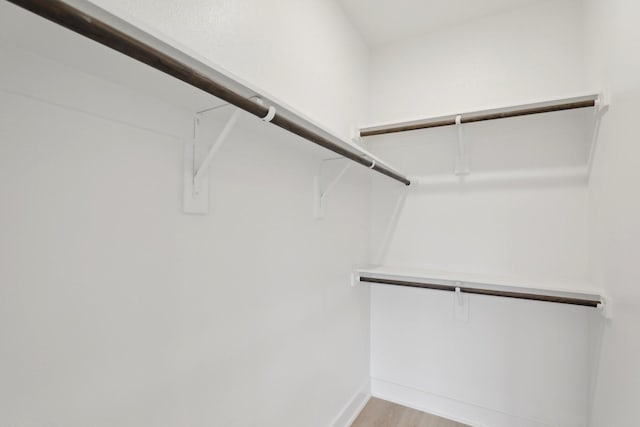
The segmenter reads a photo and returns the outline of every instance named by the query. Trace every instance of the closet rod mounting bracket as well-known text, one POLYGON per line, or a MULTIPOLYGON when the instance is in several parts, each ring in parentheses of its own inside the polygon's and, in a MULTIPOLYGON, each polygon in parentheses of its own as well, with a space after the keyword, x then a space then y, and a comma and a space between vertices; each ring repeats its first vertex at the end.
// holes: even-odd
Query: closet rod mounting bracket
POLYGON ((205 138, 202 134, 201 129, 201 123, 202 117, 201 113, 197 113, 194 118, 194 126, 193 139, 185 143, 184 152, 184 177, 183 208, 185 213, 198 214, 204 214, 208 213, 209 205, 208 173, 211 163, 231 132, 239 117, 241 109, 235 108, 233 112, 214 141, 204 154, 204 142, 205 138))
POLYGON ((611 92, 609 89, 605 89, 600 92, 594 102, 595 114, 599 115, 605 112, 609 109, 611 102, 611 92))
POLYGON ((587 162, 587 176, 590 178, 594 160, 596 154, 599 135, 602 118, 609 110, 611 102, 611 93, 609 89, 606 89, 599 93, 597 97, 594 101, 594 121, 590 147, 587 162))
MULTIPOLYGON (((320 163, 318 172, 314 178, 314 219, 324 219, 324 207, 325 199, 328 194, 339 182, 350 168, 352 164, 348 159, 342 157, 336 158, 323 159, 320 163)), ((375 159, 372 164, 375 165, 375 159)))
POLYGON ((462 115, 458 114, 455 118, 455 126, 457 133, 457 140, 455 162, 455 169, 454 173, 458 176, 464 176, 470 174, 468 155, 466 151, 466 147, 463 135, 462 119, 462 115))
POLYGON ((460 282, 455 282, 454 302, 453 306, 454 318, 456 321, 467 322, 469 319, 469 295, 464 293, 462 288, 464 283, 460 282))
POLYGON ((350 283, 351 287, 355 287, 360 281, 360 274, 357 272, 352 272, 350 276, 350 283))
POLYGON ((612 302, 610 298, 605 296, 601 296, 601 300, 602 302, 596 307, 601 310, 602 315, 605 319, 610 320, 613 318, 614 311, 614 307, 612 302))

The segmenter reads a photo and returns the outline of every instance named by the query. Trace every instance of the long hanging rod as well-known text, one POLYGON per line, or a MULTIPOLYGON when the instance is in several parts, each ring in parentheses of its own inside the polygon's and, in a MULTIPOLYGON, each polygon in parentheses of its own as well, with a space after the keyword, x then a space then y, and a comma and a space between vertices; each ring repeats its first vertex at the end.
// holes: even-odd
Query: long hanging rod
MULTIPOLYGON (((214 69, 190 57, 185 59, 184 55, 172 55, 165 52, 175 50, 161 41, 137 29, 130 28, 132 33, 142 34, 142 37, 136 37, 109 24, 98 17, 71 6, 62 0, 6 0, 12 3, 97 42, 111 48, 223 100, 243 110, 342 156, 404 184, 410 185, 409 179, 364 151, 354 147, 355 152, 345 147, 316 131, 302 118, 292 113, 287 117, 266 104, 262 105, 239 92, 247 92, 248 88, 226 76, 222 76, 214 69), (152 47, 160 45, 165 49, 152 47)), ((101 14, 115 20, 114 16, 102 11, 101 14)))
MULTIPOLYGON (((595 107, 599 95, 588 95, 588 96, 569 98, 551 101, 490 110, 471 112, 459 114, 460 118, 460 123, 469 123, 514 117, 583 108, 595 107)), ((364 137, 410 131, 437 127, 457 125, 456 120, 457 114, 444 116, 413 121, 365 128, 360 130, 360 136, 364 137)))
POLYGON ((505 291, 493 289, 486 289, 470 287, 447 285, 403 280, 385 279, 365 276, 361 275, 358 279, 362 282, 411 287, 438 290, 454 292, 458 289, 463 293, 476 294, 511 298, 540 301, 566 304, 584 306, 597 308, 603 301, 558 296, 509 291, 505 291))

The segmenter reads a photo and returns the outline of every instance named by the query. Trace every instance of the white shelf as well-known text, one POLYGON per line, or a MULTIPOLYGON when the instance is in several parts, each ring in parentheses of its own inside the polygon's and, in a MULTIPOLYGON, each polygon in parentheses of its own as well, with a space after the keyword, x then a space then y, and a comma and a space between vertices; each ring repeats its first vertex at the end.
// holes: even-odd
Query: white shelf
POLYGON ((378 133, 391 133, 409 131, 441 126, 455 125, 456 117, 460 116, 462 124, 468 121, 475 122, 481 117, 487 117, 480 120, 489 120, 515 117, 523 115, 535 114, 566 110, 591 106, 601 109, 600 94, 580 94, 582 95, 546 100, 539 100, 507 106, 494 107, 478 110, 452 113, 444 115, 398 122, 390 122, 362 127, 359 132, 364 136, 372 136, 378 133))
MULTIPOLYGON (((228 104, 224 101, 129 57, 8 2, 0 2, 0 46, 23 50, 71 68, 122 86, 137 92, 160 100, 194 114, 200 111, 228 104)), ((196 71, 230 88, 245 98, 260 97, 265 104, 276 108, 278 115, 299 124, 345 150, 375 160, 376 164, 394 171, 393 167, 358 145, 331 130, 294 107, 239 77, 181 43, 119 10, 117 17, 87 0, 63 0, 67 4, 92 17, 176 60, 196 71)), ((0 86, 3 91, 8 89, 0 86)))
POLYGON ((367 277, 385 280, 425 283, 482 290, 488 290, 511 293, 521 293, 545 296, 592 301, 606 301, 601 292, 591 289, 585 289, 578 286, 574 283, 555 283, 519 278, 503 277, 461 272, 452 272, 401 267, 383 266, 381 267, 363 268, 356 270, 357 277, 367 277))

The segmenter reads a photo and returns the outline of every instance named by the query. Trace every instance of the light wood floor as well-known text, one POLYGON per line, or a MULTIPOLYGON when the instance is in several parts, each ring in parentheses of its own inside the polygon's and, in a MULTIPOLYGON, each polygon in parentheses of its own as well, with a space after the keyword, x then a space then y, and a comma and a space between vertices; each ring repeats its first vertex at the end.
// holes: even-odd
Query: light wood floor
POLYGON ((372 397, 351 427, 469 427, 465 425, 399 405, 372 397))

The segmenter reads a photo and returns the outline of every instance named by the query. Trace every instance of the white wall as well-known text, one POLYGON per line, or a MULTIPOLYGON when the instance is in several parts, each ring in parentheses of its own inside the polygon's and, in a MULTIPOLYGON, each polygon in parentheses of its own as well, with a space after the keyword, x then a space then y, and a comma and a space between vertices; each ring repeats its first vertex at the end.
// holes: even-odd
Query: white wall
POLYGON ((640 175, 635 164, 640 151, 635 123, 640 112, 638 101, 640 94, 640 57, 635 53, 640 42, 640 31, 636 25, 640 10, 637 3, 626 1, 595 1, 588 1, 588 24, 585 34, 585 41, 589 51, 591 77, 594 83, 610 89, 613 101, 610 110, 603 118, 590 188, 591 203, 592 273, 596 283, 606 289, 615 302, 615 317, 605 325, 591 425, 595 427, 613 426, 628 427, 637 425, 640 414, 638 403, 640 396, 640 372, 637 368, 637 362, 640 358, 640 286, 640 273, 637 268, 638 251, 635 244, 640 236, 640 200, 637 189, 640 175))
MULTIPOLYGON (((349 272, 364 261, 367 252, 368 170, 354 169, 327 199, 327 219, 318 223, 312 216, 312 181, 320 160, 329 153, 251 117, 244 117, 212 165, 210 215, 192 216, 182 214, 182 143, 191 137, 192 114, 187 110, 5 44, 0 42, 0 200, 0 342, 0 424, 15 426, 261 426, 328 426, 368 380, 369 290, 349 287, 349 272)), ((2 17, 13 21, 17 17, 3 11, 2 17)), ((223 109, 214 115, 220 121, 227 112, 223 109)), ((3 31, 15 25, 4 22, 3 31)))
POLYGON ((345 138, 350 137, 356 124, 362 121, 364 115, 368 64, 368 50, 335 1, 317 0, 304 1, 290 0, 263 1, 259 0, 200 0, 187 2, 176 0, 158 2, 154 0, 91 0, 96 4, 119 15, 129 16, 150 27, 160 31, 264 91, 273 95, 345 138))
MULTIPOLYGON (((579 110, 559 113, 464 125, 463 137, 469 154, 471 171, 469 182, 452 180, 457 133, 453 126, 367 139, 374 151, 404 172, 450 182, 411 189, 382 262, 391 266, 424 268, 496 276, 517 283, 534 283, 568 289, 589 289, 589 196, 586 178, 577 179, 570 173, 587 165, 592 129, 592 110, 579 110), (493 182, 473 183, 474 176, 498 175, 493 182), (532 178, 515 179, 520 172, 531 174, 532 178)), ((590 399, 590 373, 595 362, 591 353, 600 320, 596 311, 561 305, 485 297, 470 297, 470 318, 468 323, 453 320, 453 296, 432 291, 376 286, 372 287, 372 393, 478 426, 547 426, 580 427, 587 425, 590 399)), ((389 45, 372 53, 373 72, 369 119, 373 123, 458 112, 587 92, 588 87, 582 38, 583 10, 581 2, 542 2, 523 9, 457 26, 399 44, 389 45)), ((372 242, 374 254, 381 252, 382 232, 390 221, 390 203, 398 193, 376 177, 373 192, 372 242)))
POLYGON ((541 99, 560 97, 585 90, 584 65, 583 23, 581 1, 565 1, 542 2, 491 17, 476 20, 376 49, 372 52, 369 106, 367 119, 370 124, 407 120, 456 113, 541 99))
POLYGON ((398 290, 395 286, 374 285, 372 289, 372 364, 372 394, 381 397, 453 419, 472 426, 501 427, 585 426, 588 406, 589 360, 585 355, 590 348, 588 326, 590 309, 554 304, 479 296, 470 296, 470 322, 455 321, 453 317, 455 298, 451 293, 408 288, 398 290))
MULTIPOLYGON (((387 249, 385 262, 391 265, 475 273, 496 276, 504 276, 562 285, 575 289, 584 288, 589 278, 588 263, 587 185, 585 179, 576 179, 570 172, 586 165, 590 140, 591 111, 584 110, 465 125, 463 135, 470 161, 471 174, 468 182, 456 181, 453 175, 457 130, 450 127, 368 138, 369 142, 377 154, 410 175, 436 178, 449 177, 449 183, 418 186, 410 191, 391 243, 387 249), (491 174, 499 176, 495 182, 473 182, 474 177, 491 174), (535 178, 522 181, 509 174, 527 172, 535 178), (558 177, 542 179, 544 171, 558 172, 558 177)), ((377 179, 373 200, 381 200, 372 230, 373 236, 379 239, 389 220, 388 211, 398 190, 377 179)))

